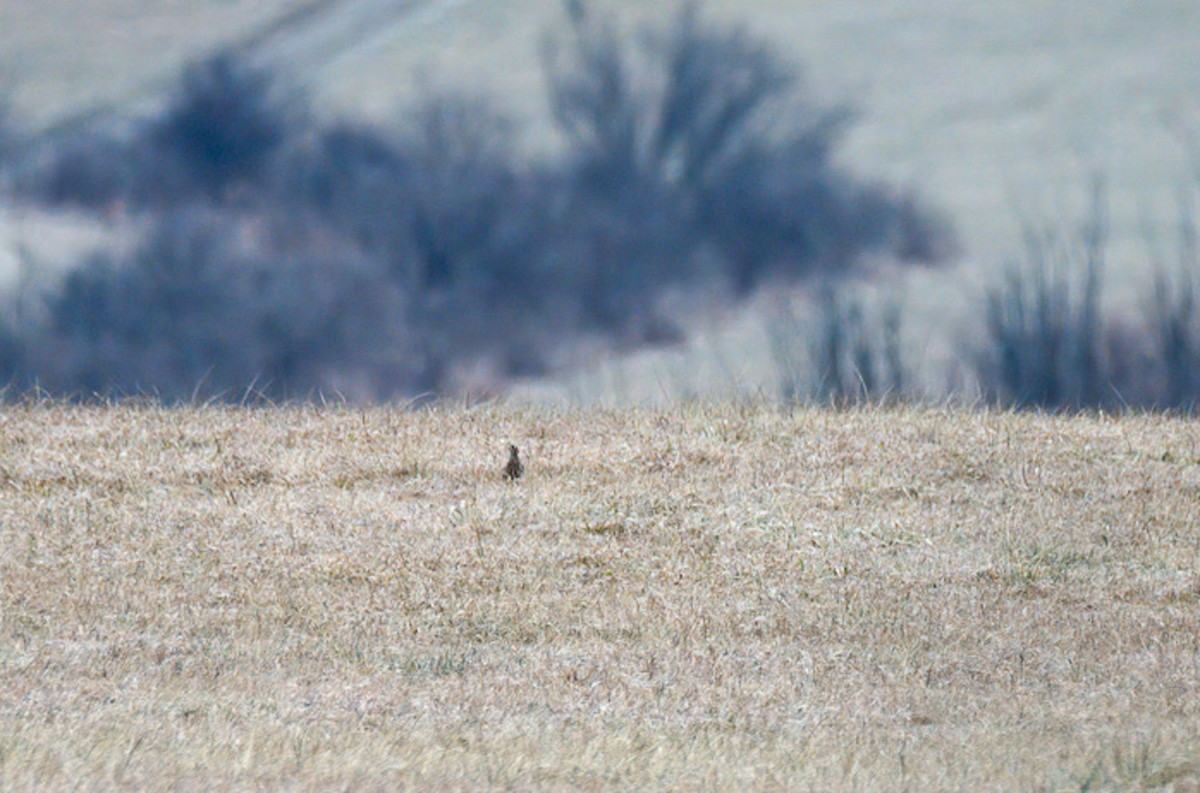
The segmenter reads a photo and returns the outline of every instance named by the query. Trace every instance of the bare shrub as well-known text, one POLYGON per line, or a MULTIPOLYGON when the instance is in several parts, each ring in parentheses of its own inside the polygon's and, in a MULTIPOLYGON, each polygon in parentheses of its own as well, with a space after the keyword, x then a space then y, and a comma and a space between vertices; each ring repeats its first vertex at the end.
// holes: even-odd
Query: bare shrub
POLYGON ((568 27, 564 34, 548 39, 545 50, 552 111, 580 165, 600 178, 610 180, 641 177, 695 192, 733 164, 765 133, 764 110, 781 99, 795 75, 768 47, 739 28, 722 28, 706 22, 695 2, 684 3, 667 28, 642 30, 639 47, 629 45, 612 19, 577 1, 568 5, 568 27))
POLYGON ((100 209, 139 193, 139 179, 145 174, 135 165, 128 145, 105 133, 89 131, 68 136, 56 142, 51 152, 43 155, 43 162, 17 175, 16 184, 18 191, 36 200, 53 205, 79 206, 100 209))
POLYGON ((831 153, 851 115, 843 107, 821 108, 794 92, 800 82, 795 68, 742 28, 717 25, 704 17, 697 2, 684 2, 665 27, 643 29, 638 36, 623 36, 615 21, 580 0, 567 4, 568 27, 546 41, 545 60, 552 112, 565 138, 578 181, 577 191, 618 207, 640 207, 628 198, 632 192, 672 203, 687 237, 722 250, 725 276, 738 292, 745 293, 770 275, 803 276, 815 270, 847 270, 867 251, 884 252, 901 259, 939 256, 950 249, 948 229, 917 209, 915 198, 862 183, 834 165, 831 153))
POLYGON ((100 125, 88 125, 40 143, 39 164, 24 170, 19 186, 22 193, 51 204, 71 204, 93 208, 105 208, 119 202, 128 206, 160 209, 198 202, 218 202, 227 198, 233 188, 250 189, 261 186, 285 141, 302 133, 307 124, 303 107, 296 108, 296 95, 281 102, 271 74, 252 67, 231 52, 222 52, 186 67, 165 109, 154 117, 100 125))
POLYGON ((1194 208, 1186 193, 1180 203, 1178 254, 1174 268, 1155 255, 1152 292, 1145 318, 1153 357, 1158 369, 1159 392, 1156 401, 1162 407, 1192 410, 1200 396, 1200 308, 1197 304, 1197 280, 1200 276, 1200 255, 1194 208))
POLYGON ((1104 323, 1100 312, 1107 226, 1102 185, 1093 184, 1090 218, 1072 234, 1026 227, 1024 260, 1009 263, 999 281, 986 288, 984 303, 986 341, 973 357, 982 389, 993 400, 1007 405, 1061 408, 1101 405, 1112 385, 1104 370, 1104 323))
POLYGON ((340 374, 381 371, 394 354, 397 301, 366 260, 343 248, 318 257, 309 251, 292 252, 271 243, 270 219, 235 219, 206 211, 188 210, 167 215, 143 248, 128 262, 100 256, 70 275, 49 304, 49 326, 38 342, 45 364, 38 377, 51 389, 88 393, 153 393, 172 402, 204 393, 239 395, 250 383, 272 398, 286 398, 335 387, 340 374), (244 246, 241 241, 256 234, 266 237, 244 246))
POLYGON ((780 380, 781 398, 787 403, 813 402, 840 405, 906 398, 913 379, 903 353, 903 316, 901 300, 892 292, 871 299, 851 284, 823 281, 803 314, 791 310, 775 317, 768 331, 771 337, 771 351, 780 380))
POLYGON ((218 198, 234 184, 258 180, 287 136, 294 112, 274 98, 271 74, 253 68, 230 52, 222 52, 206 60, 190 65, 185 69, 178 91, 166 113, 152 124, 146 134, 150 143, 180 166, 196 188, 210 197, 218 198))

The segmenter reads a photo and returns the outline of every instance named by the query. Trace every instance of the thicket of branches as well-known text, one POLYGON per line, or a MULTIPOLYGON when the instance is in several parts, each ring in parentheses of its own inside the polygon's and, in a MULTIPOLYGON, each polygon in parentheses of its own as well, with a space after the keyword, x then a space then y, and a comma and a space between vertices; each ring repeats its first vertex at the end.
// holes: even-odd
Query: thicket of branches
MULTIPOLYGON (((970 398, 972 385, 986 403, 1008 407, 1058 410, 1147 408, 1194 412, 1200 403, 1200 221, 1191 193, 1183 193, 1174 239, 1162 244, 1147 234, 1146 284, 1131 305, 1115 305, 1106 294, 1106 262, 1110 224, 1103 185, 1094 182, 1087 216, 1073 227, 1026 226, 1022 252, 995 272, 977 299, 978 326, 955 328, 961 341, 956 352, 971 381, 959 384, 970 398)), ((819 286, 807 312, 781 312, 771 327, 772 352, 780 375, 780 396, 786 401, 845 403, 964 396, 948 387, 932 391, 915 373, 916 363, 906 349, 904 316, 895 296, 865 300, 863 284, 825 283, 819 286)))
POLYGON ((662 305, 669 293, 712 292, 735 299, 770 281, 846 272, 870 254, 903 261, 938 259, 950 245, 949 233, 909 195, 864 181, 835 166, 832 154, 849 116, 806 102, 795 68, 745 30, 712 22, 689 2, 663 26, 624 32, 618 21, 574 0, 562 27, 545 39, 544 59, 550 109, 566 144, 564 156, 550 163, 519 155, 515 126, 484 97, 467 93, 434 92, 408 109, 402 124, 390 129, 314 121, 299 93, 229 52, 188 68, 166 106, 152 117, 51 141, 25 141, 19 163, 9 162, 9 180, 21 200, 141 214, 151 226, 142 245, 128 257, 98 254, 71 274, 36 313, 9 327, 0 350, 1 375, 11 382, 72 394, 151 392, 168 399, 241 394, 249 385, 275 399, 333 390, 363 398, 450 390, 549 370, 582 338, 627 346, 671 339, 678 329, 662 305))

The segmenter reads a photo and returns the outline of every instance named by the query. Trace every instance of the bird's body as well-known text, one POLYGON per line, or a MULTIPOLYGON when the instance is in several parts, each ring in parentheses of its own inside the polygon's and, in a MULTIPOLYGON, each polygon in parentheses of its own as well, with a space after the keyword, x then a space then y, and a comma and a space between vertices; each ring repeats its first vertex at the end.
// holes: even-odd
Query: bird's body
POLYGON ((518 447, 514 445, 510 445, 510 454, 509 459, 504 468, 503 477, 510 481, 514 481, 522 476, 524 472, 524 466, 519 457, 518 447))

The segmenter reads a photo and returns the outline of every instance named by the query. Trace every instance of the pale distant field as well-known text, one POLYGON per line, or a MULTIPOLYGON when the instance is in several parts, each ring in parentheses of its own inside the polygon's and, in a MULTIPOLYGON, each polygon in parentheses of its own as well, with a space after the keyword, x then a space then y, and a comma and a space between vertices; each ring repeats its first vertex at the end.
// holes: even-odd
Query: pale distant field
POLYGON ((926 410, 786 411, 752 405, 679 407, 661 411, 553 411, 494 406, 407 412, 398 409, 66 407, 37 403, 0 412, 0 788, 11 790, 167 789, 672 790, 1200 790, 1200 424, 1162 417, 1060 417, 926 410), (514 485, 499 477, 509 441, 521 445, 528 473, 514 485))
MULTIPOLYGON (((1121 256, 1139 254, 1138 227, 1142 213, 1166 219, 1189 167, 1183 140, 1200 146, 1200 99, 1194 85, 1200 70, 1200 6, 1188 0, 1068 0, 1051 4, 1030 0, 964 4, 956 0, 807 0, 803 2, 710 0, 707 7, 772 39, 784 53, 806 66, 810 84, 819 96, 856 104, 862 113, 844 151, 845 160, 861 172, 919 186, 957 222, 975 257, 995 255, 1009 249, 1018 211, 1041 216, 1071 215, 1082 204, 1084 180, 1093 169, 1109 174, 1121 256)), ((265 57, 295 79, 313 87, 326 109, 389 119, 421 73, 432 82, 475 86, 498 94, 521 117, 543 116, 539 47, 543 32, 560 21, 559 0, 498 3, 487 0, 351 0, 344 2, 217 0, 157 3, 140 0, 12 0, 0 5, 0 67, 21 111, 43 124, 101 103, 126 102, 163 85, 181 63, 218 42, 243 40, 291 10, 326 9, 267 42, 265 57)), ((596 0, 595 6, 617 9, 631 18, 660 15, 672 4, 596 0)), ((534 146, 547 132, 533 125, 534 146)))
POLYGON ((98 107, 131 103, 166 85, 183 64, 222 42, 233 41, 278 17, 284 11, 304 5, 303 0, 184 0, 180 2, 152 2, 148 0, 98 0, 82 3, 71 0, 6 0, 0 8, 0 85, 9 91, 21 116, 38 125, 51 125, 66 117, 98 107))
MULTIPOLYGON (((974 256, 1005 252, 1015 235, 1018 211, 1059 220, 1084 205, 1086 179, 1094 169, 1109 174, 1123 254, 1135 253, 1139 214, 1169 210, 1185 176, 1186 157, 1178 134, 1200 135, 1200 101, 1195 80, 1200 71, 1200 50, 1193 32, 1200 29, 1200 5, 1179 0, 1156 0, 1134 4, 1112 0, 1068 0, 1051 4, 1030 0, 964 4, 958 0, 885 1, 871 0, 808 0, 804 2, 710 0, 707 6, 765 36, 807 69, 809 85, 818 97, 857 105, 861 114, 843 152, 846 163, 862 173, 920 187, 956 221, 974 256)), ((519 111, 533 117, 543 115, 539 47, 544 30, 559 20, 559 0, 534 0, 519 4, 462 0, 394 34, 380 34, 360 52, 351 52, 327 73, 326 90, 339 106, 383 114, 392 106, 399 76, 419 69, 482 85, 514 100, 519 111)), ((622 1, 595 4, 638 16, 659 15, 674 4, 622 1)))

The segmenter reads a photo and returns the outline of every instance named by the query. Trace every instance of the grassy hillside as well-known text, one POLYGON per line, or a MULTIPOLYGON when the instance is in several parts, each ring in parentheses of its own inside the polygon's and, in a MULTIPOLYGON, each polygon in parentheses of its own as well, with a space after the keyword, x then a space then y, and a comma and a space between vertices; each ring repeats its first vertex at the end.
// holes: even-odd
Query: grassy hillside
POLYGON ((433 410, 85 408, 41 404, 5 407, 0 421, 0 788, 127 788, 714 789, 1198 789, 1200 775, 1200 425, 1163 417, 1059 417, 927 410, 794 411, 751 406, 680 407, 660 412, 560 412, 502 407, 433 410), (510 440, 522 446, 528 473, 514 485, 499 476, 510 440))
MULTIPOLYGON (((711 11, 744 22, 807 67, 811 85, 822 97, 850 101, 862 110, 844 157, 863 172, 920 185, 958 222, 975 257, 991 257, 1008 249, 1017 233, 1016 213, 1061 216, 1083 204, 1083 180, 1093 168, 1109 173, 1114 195, 1117 256, 1127 261, 1142 254, 1139 224, 1145 215, 1169 225, 1173 201, 1189 164, 1181 137, 1200 135, 1200 109, 1193 85, 1200 61, 1192 33, 1200 24, 1200 6, 1179 0, 1157 0, 1133 5, 1115 0, 1069 0, 1050 7, 1035 0, 1010 0, 965 6, 953 0, 805 2, 707 0, 711 11)), ((239 42, 274 29, 261 43, 264 60, 317 91, 325 107, 340 113, 389 119, 412 90, 418 73, 436 83, 463 84, 496 94, 521 118, 545 117, 538 45, 545 30, 561 21, 561 0, 500 4, 476 0, 219 0, 192 0, 149 7, 135 0, 105 0, 81 6, 68 0, 16 0, 0 7, 0 75, 12 86, 19 110, 45 124, 101 104, 130 102, 173 77, 180 64, 220 42, 239 42)), ((627 0, 595 0, 596 5, 637 18, 651 5, 627 0)), ((544 145, 547 126, 534 123, 532 145, 544 145)))
POLYGON ((239 38, 306 4, 304 0, 191 0, 187 2, 149 3, 139 0, 104 0, 84 5, 64 1, 12 0, 0 8, 0 88, 11 91, 16 110, 33 124, 50 126, 93 109, 135 102, 151 91, 161 88, 187 60, 203 56, 210 48, 239 38))
MULTIPOLYGON (((861 112, 843 153, 847 163, 862 172, 922 187, 958 223, 973 259, 1005 255, 1018 239, 1020 219, 1063 220, 1084 206, 1086 177, 1094 170, 1107 173, 1114 195, 1115 254, 1122 264, 1144 253, 1138 223, 1148 216, 1172 222, 1173 201, 1187 172, 1187 154, 1179 135, 1200 135, 1200 101, 1194 88, 1200 60, 1191 32, 1200 26, 1200 5, 1174 0, 1155 0, 1135 5, 1111 0, 1071 0, 1048 6, 1035 0, 1013 0, 967 5, 949 0, 874 0, 783 2, 776 0, 707 0, 705 7, 766 37, 807 69, 808 87, 823 98, 849 102, 861 112)), ((426 4, 441 11, 405 18, 329 66, 320 85, 332 106, 386 116, 416 69, 447 82, 462 81, 496 93, 512 103, 520 117, 543 116, 539 47, 543 32, 561 19, 561 0, 506 4, 468 0, 426 4)), ((675 7, 622 0, 596 0, 595 4, 634 19, 675 7)))

